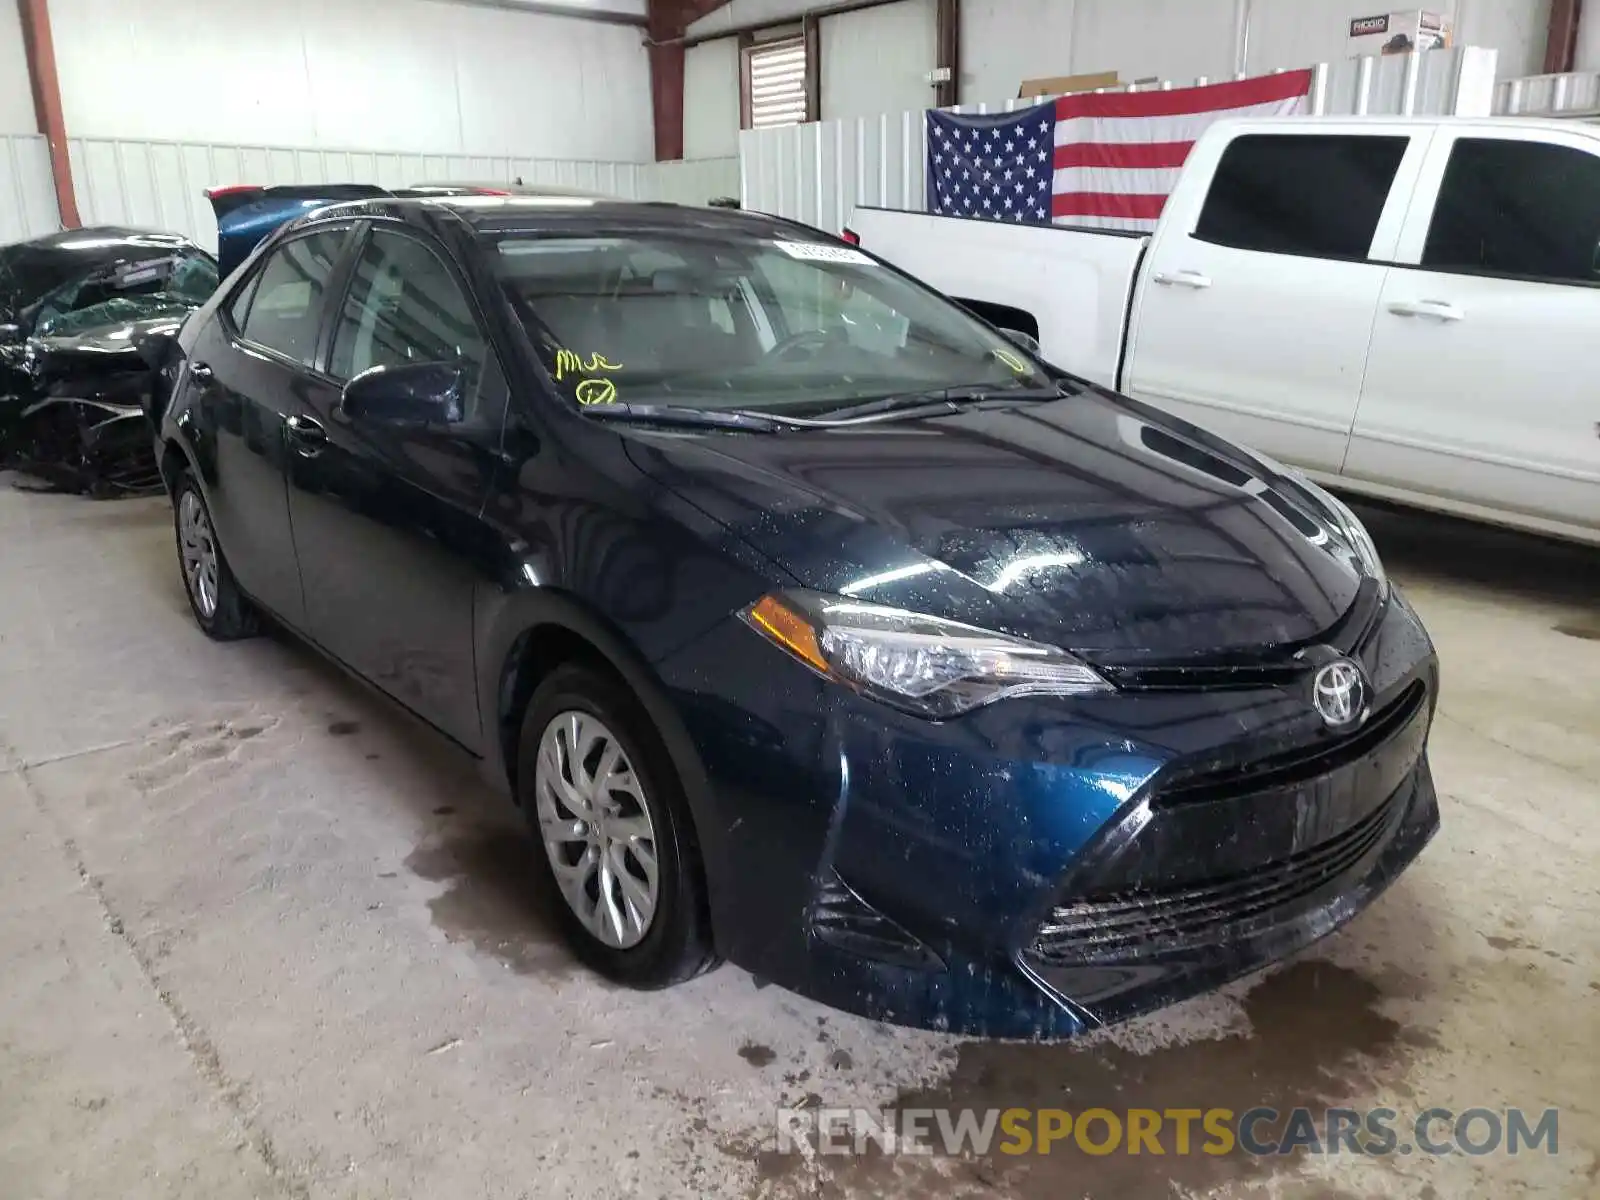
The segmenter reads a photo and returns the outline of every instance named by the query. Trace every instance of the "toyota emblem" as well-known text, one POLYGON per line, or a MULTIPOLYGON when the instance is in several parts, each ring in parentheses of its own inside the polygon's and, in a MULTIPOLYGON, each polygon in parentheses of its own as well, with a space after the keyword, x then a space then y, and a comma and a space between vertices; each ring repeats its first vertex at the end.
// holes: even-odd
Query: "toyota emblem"
POLYGON ((1360 668, 1349 659, 1338 659, 1322 667, 1316 674, 1313 681, 1313 704, 1327 725, 1333 729, 1342 729, 1357 723, 1365 718, 1367 711, 1366 684, 1360 668))

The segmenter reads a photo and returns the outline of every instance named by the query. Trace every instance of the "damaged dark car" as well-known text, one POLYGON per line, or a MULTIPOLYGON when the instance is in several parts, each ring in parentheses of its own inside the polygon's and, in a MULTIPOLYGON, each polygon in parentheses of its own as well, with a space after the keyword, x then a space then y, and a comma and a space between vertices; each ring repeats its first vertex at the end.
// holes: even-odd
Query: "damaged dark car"
POLYGON ((117 227, 94 227, 66 231, 0 248, 0 467, 22 471, 53 489, 110 497, 160 488, 144 412, 159 348, 214 291, 219 275, 214 257, 182 236, 117 227))

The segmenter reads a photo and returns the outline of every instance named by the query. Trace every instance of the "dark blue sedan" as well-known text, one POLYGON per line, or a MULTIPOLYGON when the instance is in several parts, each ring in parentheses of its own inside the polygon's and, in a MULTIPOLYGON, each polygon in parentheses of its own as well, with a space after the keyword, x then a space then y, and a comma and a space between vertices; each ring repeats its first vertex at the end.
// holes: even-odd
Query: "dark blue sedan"
POLYGON ((1302 477, 1175 418, 1070 377, 889 265, 811 229, 755 214, 585 199, 465 197, 362 198, 301 215, 266 238, 184 328, 170 357, 158 452, 175 506, 178 557, 196 621, 214 639, 285 626, 479 758, 525 812, 534 836, 526 866, 544 885, 577 955, 606 977, 645 989, 683 981, 724 959, 823 1002, 889 1021, 998 1036, 1068 1036, 1213 986, 1310 943, 1366 906, 1419 853, 1439 824, 1425 748, 1438 688, 1431 641, 1348 508, 1302 477))

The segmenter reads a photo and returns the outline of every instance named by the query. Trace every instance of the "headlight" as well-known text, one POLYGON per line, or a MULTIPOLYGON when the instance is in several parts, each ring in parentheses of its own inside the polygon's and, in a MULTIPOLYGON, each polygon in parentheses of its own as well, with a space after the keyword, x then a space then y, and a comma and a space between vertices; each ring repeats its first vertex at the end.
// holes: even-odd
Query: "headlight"
POLYGON ((765 596, 738 614, 758 633, 820 674, 901 709, 933 719, 955 716, 1003 698, 1026 696, 1068 696, 1111 690, 1111 685, 1086 664, 1060 649, 942 619, 813 592, 789 591, 765 596))

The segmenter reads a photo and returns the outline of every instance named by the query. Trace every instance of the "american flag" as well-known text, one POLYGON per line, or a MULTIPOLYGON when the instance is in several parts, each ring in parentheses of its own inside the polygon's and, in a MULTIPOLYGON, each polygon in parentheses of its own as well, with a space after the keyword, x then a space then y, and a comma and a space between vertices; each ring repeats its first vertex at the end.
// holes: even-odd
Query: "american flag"
POLYGON ((979 116, 930 110, 927 115, 927 208, 933 213, 1042 224, 1050 223, 1138 230, 1153 229, 1191 147, 1206 127, 1220 118, 1289 115, 1305 110, 1312 82, 1311 71, 1295 71, 1215 85, 1159 91, 1072 95, 1013 113, 979 116))

